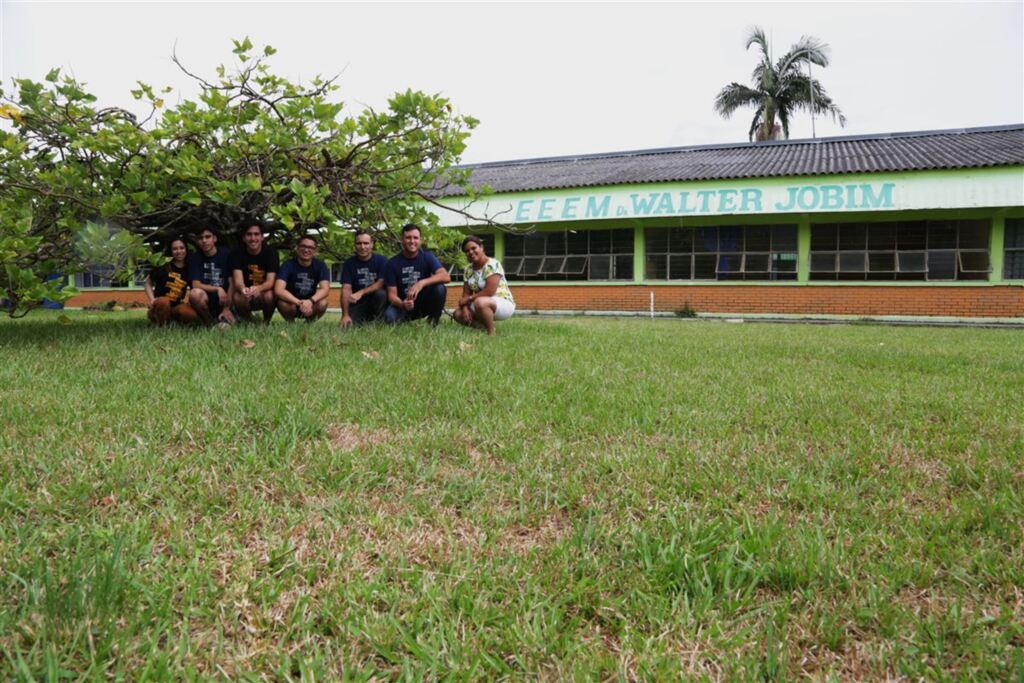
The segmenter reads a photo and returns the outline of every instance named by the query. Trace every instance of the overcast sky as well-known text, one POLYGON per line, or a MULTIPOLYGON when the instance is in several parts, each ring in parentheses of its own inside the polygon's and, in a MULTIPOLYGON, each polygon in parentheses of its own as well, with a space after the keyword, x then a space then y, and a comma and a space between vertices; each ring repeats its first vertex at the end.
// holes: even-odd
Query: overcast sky
MULTIPOLYGON (((172 85, 185 98, 196 90, 170 61, 173 50, 192 71, 210 75, 218 64, 232 62, 231 39, 249 36, 256 45, 271 44, 279 50, 270 64, 279 73, 294 80, 341 73, 339 97, 354 107, 384 108, 389 93, 410 88, 446 94, 461 112, 481 119, 462 160, 474 162, 740 141, 745 141, 753 111, 743 110, 723 121, 711 108, 716 93, 730 81, 747 83, 758 53, 743 49, 750 27, 758 24, 771 36, 776 57, 806 33, 831 45, 832 64, 813 72, 849 119, 845 130, 828 120, 817 120, 817 136, 985 126, 1024 122, 1024 0, 1003 2, 625 3, 554 3, 134 2, 46 2, 38 0, 0 0, 0 76, 8 93, 12 77, 40 79, 56 65, 85 81, 103 104, 136 107, 128 92, 139 79, 156 86, 172 85)), ((811 137, 809 116, 801 113, 791 125, 791 138, 811 137)))

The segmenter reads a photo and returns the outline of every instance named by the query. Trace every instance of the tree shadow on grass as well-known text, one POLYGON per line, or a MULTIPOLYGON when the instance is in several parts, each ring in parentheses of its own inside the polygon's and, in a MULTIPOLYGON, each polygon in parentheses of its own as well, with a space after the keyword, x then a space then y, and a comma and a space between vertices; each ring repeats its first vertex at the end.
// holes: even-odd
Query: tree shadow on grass
POLYGON ((133 312, 107 313, 48 311, 38 311, 20 319, 0 318, 0 347, 50 347, 54 344, 73 344, 90 342, 98 338, 123 339, 126 335, 135 336, 146 332, 150 327, 144 313, 133 312))

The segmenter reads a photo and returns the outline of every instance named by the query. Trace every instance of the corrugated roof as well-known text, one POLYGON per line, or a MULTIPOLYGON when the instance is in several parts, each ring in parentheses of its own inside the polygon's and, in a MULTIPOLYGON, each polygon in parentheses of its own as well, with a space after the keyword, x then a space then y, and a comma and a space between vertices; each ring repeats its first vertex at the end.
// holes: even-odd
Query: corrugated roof
MULTIPOLYGON (((837 174, 975 168, 1024 164, 1024 123, 1007 126, 912 132, 753 143, 708 145, 494 162, 464 165, 472 171, 471 182, 474 187, 489 186, 496 192, 521 192, 534 190, 641 183, 794 176, 813 176, 837 174)), ((439 191, 439 196, 454 196, 464 194, 459 188, 449 187, 439 191)))

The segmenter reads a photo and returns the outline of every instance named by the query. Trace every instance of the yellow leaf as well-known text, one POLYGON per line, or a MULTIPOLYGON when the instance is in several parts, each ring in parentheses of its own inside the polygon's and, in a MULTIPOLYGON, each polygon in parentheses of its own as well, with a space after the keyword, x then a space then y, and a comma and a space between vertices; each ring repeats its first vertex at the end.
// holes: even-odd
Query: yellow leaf
POLYGON ((249 349, 253 348, 257 345, 253 340, 249 339, 242 339, 241 344, 242 348, 249 349))
POLYGON ((362 354, 365 358, 370 360, 374 360, 378 359, 380 355, 378 351, 371 350, 369 351, 363 351, 362 354))
POLYGON ((11 104, 0 104, 0 118, 10 119, 20 123, 22 119, 22 112, 11 104))

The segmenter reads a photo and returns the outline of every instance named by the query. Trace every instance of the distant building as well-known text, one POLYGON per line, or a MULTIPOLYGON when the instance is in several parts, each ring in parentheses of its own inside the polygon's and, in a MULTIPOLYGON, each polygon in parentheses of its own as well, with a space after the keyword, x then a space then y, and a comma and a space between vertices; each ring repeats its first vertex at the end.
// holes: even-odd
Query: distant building
POLYGON ((668 313, 688 307, 702 313, 749 315, 988 318, 1024 318, 1024 123, 1010 126, 689 147, 500 162, 471 165, 473 186, 489 186, 495 193, 470 203, 456 188, 439 192, 442 203, 494 218, 523 233, 493 231, 454 212, 438 209, 442 223, 493 234, 493 250, 506 269, 520 309, 575 311, 648 311, 653 297, 655 310, 668 313))

